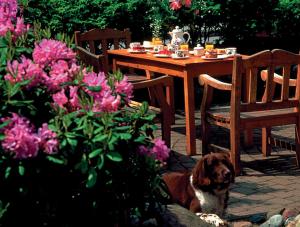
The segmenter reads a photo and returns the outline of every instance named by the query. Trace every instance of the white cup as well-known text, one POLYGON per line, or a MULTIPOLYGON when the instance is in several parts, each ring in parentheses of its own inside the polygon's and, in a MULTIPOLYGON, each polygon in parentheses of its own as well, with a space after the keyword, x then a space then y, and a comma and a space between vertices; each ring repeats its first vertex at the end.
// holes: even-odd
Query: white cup
POLYGON ((195 46, 193 53, 194 53, 194 56, 203 56, 205 54, 205 50, 204 47, 202 47, 199 43, 196 48, 195 46))
POLYGON ((164 49, 164 45, 155 45, 153 48, 154 52, 158 52, 163 50, 164 49))
POLYGON ((188 52, 187 50, 176 50, 175 52, 175 56, 179 58, 186 57, 188 52))
POLYGON ((235 47, 230 47, 225 49, 227 55, 236 55, 237 53, 237 48, 235 47))
POLYGON ((150 41, 143 41, 143 45, 145 48, 149 48, 152 47, 152 42, 150 41))
POLYGON ((130 46, 130 50, 131 48, 132 50, 136 48, 138 48, 142 45, 141 44, 140 42, 131 42, 129 46, 130 46))

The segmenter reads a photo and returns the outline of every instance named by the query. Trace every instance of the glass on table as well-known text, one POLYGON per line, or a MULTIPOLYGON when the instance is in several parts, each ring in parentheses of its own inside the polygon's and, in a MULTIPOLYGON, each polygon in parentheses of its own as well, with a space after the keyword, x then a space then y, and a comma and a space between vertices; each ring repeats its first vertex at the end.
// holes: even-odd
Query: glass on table
POLYGON ((180 44, 180 50, 183 50, 188 51, 189 50, 189 46, 188 43, 184 43, 180 44))
POLYGON ((156 37, 154 38, 152 38, 152 44, 155 45, 162 45, 163 43, 161 39, 156 37))
POLYGON ((210 50, 214 49, 214 44, 211 42, 206 42, 205 44, 205 48, 206 50, 210 50))

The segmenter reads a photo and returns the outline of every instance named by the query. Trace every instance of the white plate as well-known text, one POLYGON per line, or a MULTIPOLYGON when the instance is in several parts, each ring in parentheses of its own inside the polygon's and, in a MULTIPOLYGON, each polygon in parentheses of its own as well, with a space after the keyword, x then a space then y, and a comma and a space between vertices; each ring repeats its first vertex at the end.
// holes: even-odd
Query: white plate
POLYGON ((142 46, 146 49, 153 49, 154 46, 152 45, 150 46, 142 46))
POLYGON ((189 51, 189 55, 190 54, 194 55, 194 51, 189 51))
POLYGON ((162 58, 166 58, 170 57, 170 55, 162 54, 154 54, 153 56, 162 58))
POLYGON ((140 51, 128 49, 128 52, 131 53, 146 53, 146 51, 144 50, 138 50, 140 51))
POLYGON ((205 56, 201 56, 202 59, 209 60, 217 60, 224 59, 231 56, 224 54, 222 55, 218 55, 217 58, 206 58, 205 56))
POLYGON ((172 59, 185 59, 189 58, 189 56, 179 57, 175 55, 171 54, 173 55, 171 55, 172 59))

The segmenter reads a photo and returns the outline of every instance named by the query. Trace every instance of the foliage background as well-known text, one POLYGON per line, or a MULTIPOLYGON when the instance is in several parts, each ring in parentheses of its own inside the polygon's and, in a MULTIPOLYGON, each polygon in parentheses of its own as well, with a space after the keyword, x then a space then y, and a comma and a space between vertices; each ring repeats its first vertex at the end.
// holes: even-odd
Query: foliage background
POLYGON ((66 32, 71 35, 77 30, 84 31, 96 27, 102 28, 109 27, 121 29, 128 28, 132 31, 133 40, 141 41, 152 37, 153 23, 158 21, 160 30, 160 36, 166 39, 170 38, 167 32, 172 30, 176 24, 184 28, 189 31, 192 36, 193 45, 200 42, 203 43, 208 37, 215 36, 219 37, 218 44, 223 46, 236 45, 243 53, 253 53, 259 50, 270 48, 284 48, 289 50, 298 52, 300 47, 298 41, 300 37, 300 0, 229 0, 225 1, 219 0, 193 0, 190 8, 183 7, 176 11, 170 9, 168 0, 85 0, 78 1, 74 0, 23 0, 25 9, 24 13, 28 23, 31 23, 35 20, 39 20, 44 27, 49 27, 52 31, 59 32, 66 32))

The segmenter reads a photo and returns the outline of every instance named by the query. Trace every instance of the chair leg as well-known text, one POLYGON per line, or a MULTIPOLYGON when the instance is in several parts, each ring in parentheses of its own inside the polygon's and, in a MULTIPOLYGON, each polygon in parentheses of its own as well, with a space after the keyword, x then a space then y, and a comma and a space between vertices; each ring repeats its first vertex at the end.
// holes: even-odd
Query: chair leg
POLYGON ((175 124, 175 112, 174 95, 174 83, 172 79, 172 84, 170 86, 166 87, 166 93, 167 103, 170 105, 171 109, 171 123, 174 124, 175 124))
POLYGON ((233 165, 235 172, 236 176, 240 175, 241 171, 240 156, 240 132, 232 129, 230 131, 230 155, 231 161, 233 165))
POLYGON ((209 152, 208 145, 208 141, 210 130, 209 123, 207 123, 205 119, 205 115, 202 115, 201 118, 201 128, 202 144, 202 155, 208 154, 209 152))
POLYGON ((271 145, 269 141, 269 139, 271 135, 271 128, 262 128, 262 153, 264 157, 270 156, 271 154, 271 145))
POLYGON ((165 113, 162 120, 162 137, 168 147, 171 148, 171 120, 169 116, 165 116, 167 115, 165 113))
POLYGON ((300 168, 300 123, 299 121, 297 125, 296 123, 295 130, 295 144, 296 158, 296 162, 298 167, 300 168))

